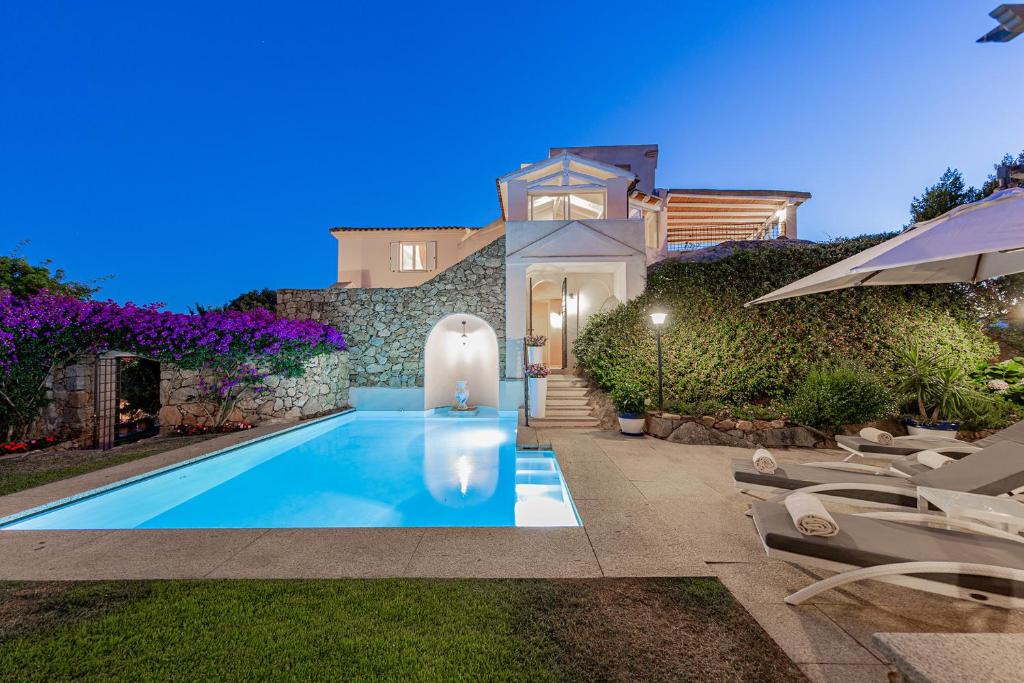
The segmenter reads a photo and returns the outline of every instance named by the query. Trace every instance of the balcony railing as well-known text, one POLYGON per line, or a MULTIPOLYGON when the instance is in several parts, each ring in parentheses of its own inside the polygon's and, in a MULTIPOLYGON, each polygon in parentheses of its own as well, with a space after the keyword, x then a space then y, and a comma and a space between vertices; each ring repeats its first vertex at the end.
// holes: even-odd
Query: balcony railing
POLYGON ((696 250, 714 246, 722 242, 738 240, 768 240, 777 238, 780 234, 780 223, 753 223, 741 224, 668 227, 667 250, 671 252, 696 250))

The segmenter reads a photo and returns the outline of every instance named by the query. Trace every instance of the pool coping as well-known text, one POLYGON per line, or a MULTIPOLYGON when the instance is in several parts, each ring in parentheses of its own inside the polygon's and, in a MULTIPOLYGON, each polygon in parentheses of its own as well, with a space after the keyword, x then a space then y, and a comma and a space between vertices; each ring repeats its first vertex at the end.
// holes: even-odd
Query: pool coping
POLYGON ((206 460, 270 439, 317 424, 355 413, 356 408, 349 408, 339 412, 307 420, 228 446, 191 458, 97 487, 44 503, 0 518, 0 531, 4 531, 3 526, 41 514, 55 508, 89 498, 167 473, 206 460))

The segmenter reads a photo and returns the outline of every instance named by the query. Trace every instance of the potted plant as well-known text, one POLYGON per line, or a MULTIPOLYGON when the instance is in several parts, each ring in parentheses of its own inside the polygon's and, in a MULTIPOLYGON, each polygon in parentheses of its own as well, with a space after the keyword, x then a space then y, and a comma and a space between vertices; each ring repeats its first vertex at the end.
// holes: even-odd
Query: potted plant
POLYGON ((940 354, 923 352, 917 344, 910 344, 898 351, 899 363, 896 373, 899 382, 896 390, 905 403, 915 406, 916 414, 904 418, 903 423, 911 435, 927 435, 954 438, 959 430, 959 425, 955 420, 970 405, 984 397, 972 385, 970 378, 963 368, 953 364, 940 354))
POLYGON ((527 349, 528 358, 527 362, 531 364, 543 363, 543 348, 546 344, 547 340, 546 336, 540 335, 527 335, 524 339, 527 349))
POLYGON ((526 376, 528 381, 530 417, 543 418, 545 413, 547 390, 547 378, 550 372, 547 366, 542 363, 531 363, 526 366, 526 376))
POLYGON ((623 434, 634 436, 642 436, 644 432, 645 418, 644 412, 648 402, 647 393, 641 386, 633 384, 624 384, 616 387, 612 392, 611 397, 618 415, 620 430, 623 434))

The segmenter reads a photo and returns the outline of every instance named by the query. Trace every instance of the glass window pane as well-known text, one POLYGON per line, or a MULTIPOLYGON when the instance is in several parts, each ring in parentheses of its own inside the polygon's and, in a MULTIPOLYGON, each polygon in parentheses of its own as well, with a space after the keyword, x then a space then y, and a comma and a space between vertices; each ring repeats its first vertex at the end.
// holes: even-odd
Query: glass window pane
POLYGON ((530 220, 565 220, 565 215, 566 199, 564 195, 536 195, 530 197, 530 205, 531 209, 530 216, 530 220))
POLYGON ((416 243, 401 243, 401 270, 406 271, 414 271, 425 270, 426 254, 426 246, 425 242, 420 242, 416 243))
POLYGON ((600 219, 604 217, 605 211, 605 199, 603 194, 597 193, 589 193, 585 194, 574 194, 570 195, 570 219, 600 219))

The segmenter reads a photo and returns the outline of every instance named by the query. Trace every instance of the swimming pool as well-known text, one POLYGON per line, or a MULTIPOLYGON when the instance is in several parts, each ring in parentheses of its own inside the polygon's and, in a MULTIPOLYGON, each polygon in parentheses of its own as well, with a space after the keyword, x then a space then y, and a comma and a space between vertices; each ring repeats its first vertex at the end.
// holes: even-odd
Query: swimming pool
POLYGON ((225 528, 581 526, 553 451, 516 451, 516 415, 494 413, 455 418, 418 413, 353 412, 319 421, 258 441, 77 496, 7 521, 1 529, 152 529, 225 528))

